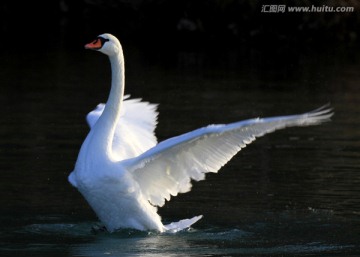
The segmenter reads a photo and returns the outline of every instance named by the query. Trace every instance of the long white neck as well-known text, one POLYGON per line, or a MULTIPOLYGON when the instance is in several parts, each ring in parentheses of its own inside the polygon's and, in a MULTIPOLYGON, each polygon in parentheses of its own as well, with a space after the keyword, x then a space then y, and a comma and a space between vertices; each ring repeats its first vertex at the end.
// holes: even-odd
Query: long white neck
POLYGON ((97 141, 98 147, 98 152, 104 153, 108 156, 112 156, 112 144, 114 136, 115 129, 119 119, 120 115, 120 111, 123 99, 124 91, 124 82, 125 78, 124 71, 124 58, 121 49, 117 55, 109 56, 111 67, 112 76, 110 93, 107 101, 106 106, 101 116, 97 122, 93 129, 93 138, 97 141))

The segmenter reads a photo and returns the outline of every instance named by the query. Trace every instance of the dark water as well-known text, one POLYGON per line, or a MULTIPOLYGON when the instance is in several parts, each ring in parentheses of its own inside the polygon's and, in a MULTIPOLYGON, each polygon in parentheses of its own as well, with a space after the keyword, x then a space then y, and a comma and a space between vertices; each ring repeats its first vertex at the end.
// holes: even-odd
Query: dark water
POLYGON ((1 53, 0 76, 1 93, 0 160, 1 177, 0 250, 1 256, 358 256, 360 252, 360 114, 359 104, 360 67, 359 54, 350 49, 346 50, 298 53, 292 51, 275 53, 252 50, 247 53, 239 51, 222 53, 204 52, 170 52, 163 54, 151 54, 125 45, 127 64, 127 93, 161 105, 157 135, 160 140, 186 132, 208 124, 230 122, 243 119, 305 112, 330 102, 336 112, 332 122, 314 127, 288 129, 260 138, 243 150, 217 174, 208 175, 205 181, 194 183, 192 192, 174 198, 159 210, 164 220, 169 222, 201 214, 205 217, 189 231, 173 234, 146 233, 127 230, 112 234, 105 233, 93 234, 90 229, 97 224, 97 219, 79 193, 68 184, 67 177, 76 160, 78 150, 88 130, 84 120, 85 114, 99 103, 105 101, 109 90, 109 66, 106 57, 93 52, 60 50, 44 52, 24 53, 1 53))

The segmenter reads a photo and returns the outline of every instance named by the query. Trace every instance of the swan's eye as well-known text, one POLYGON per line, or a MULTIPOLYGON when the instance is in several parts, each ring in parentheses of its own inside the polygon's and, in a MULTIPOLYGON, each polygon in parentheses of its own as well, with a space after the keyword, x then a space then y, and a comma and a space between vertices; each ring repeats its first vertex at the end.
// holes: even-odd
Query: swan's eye
POLYGON ((101 44, 102 47, 107 41, 108 43, 109 39, 106 39, 102 37, 99 37, 95 40, 100 40, 101 44))

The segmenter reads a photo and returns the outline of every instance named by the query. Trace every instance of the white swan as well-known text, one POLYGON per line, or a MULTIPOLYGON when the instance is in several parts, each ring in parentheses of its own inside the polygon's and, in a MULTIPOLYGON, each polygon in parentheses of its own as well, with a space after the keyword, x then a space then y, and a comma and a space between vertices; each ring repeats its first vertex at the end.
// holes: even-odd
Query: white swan
POLYGON ((331 109, 323 107, 314 111, 299 115, 247 120, 225 125, 212 125, 169 139, 158 144, 154 132, 157 117, 156 106, 139 100, 129 100, 124 97, 124 61, 122 48, 118 39, 109 34, 102 34, 84 48, 97 50, 109 56, 112 72, 111 90, 107 103, 98 105, 96 109, 88 114, 87 119, 91 129, 82 146, 73 172, 69 176, 70 183, 79 190, 91 206, 110 233, 118 228, 131 228, 141 230, 156 230, 160 232, 169 231, 175 232, 190 226, 203 216, 199 216, 167 225, 163 225, 161 218, 157 213, 157 206, 162 207, 171 196, 190 191, 192 179, 198 181, 204 179, 207 172, 217 172, 224 165, 239 151, 258 137, 282 128, 293 126, 315 125, 329 120, 332 115, 331 109))

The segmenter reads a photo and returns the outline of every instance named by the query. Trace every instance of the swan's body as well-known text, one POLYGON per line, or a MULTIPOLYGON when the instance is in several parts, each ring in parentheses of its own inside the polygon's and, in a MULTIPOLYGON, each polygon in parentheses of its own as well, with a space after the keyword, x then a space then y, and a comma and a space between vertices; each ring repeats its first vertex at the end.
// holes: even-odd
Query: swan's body
POLYGON ((112 83, 110 95, 106 105, 101 104, 93 111, 88 114, 87 119, 91 129, 81 148, 74 170, 69 177, 69 182, 80 191, 109 231, 113 231, 120 228, 132 228, 140 230, 178 231, 188 227, 201 218, 200 216, 163 226, 155 206, 163 206, 170 197, 181 193, 188 192, 191 188, 191 179, 198 181, 204 179, 206 172, 216 172, 247 144, 251 143, 255 138, 282 128, 293 126, 315 125, 328 120, 331 116, 330 109, 322 108, 305 114, 261 119, 253 119, 225 125, 211 125, 162 142, 158 144, 154 132, 157 117, 156 106, 139 100, 124 100, 124 62, 122 50, 120 43, 115 37, 109 34, 103 34, 85 47, 97 50, 108 55, 110 59, 112 71, 112 83))

